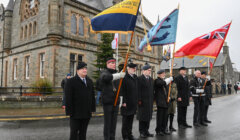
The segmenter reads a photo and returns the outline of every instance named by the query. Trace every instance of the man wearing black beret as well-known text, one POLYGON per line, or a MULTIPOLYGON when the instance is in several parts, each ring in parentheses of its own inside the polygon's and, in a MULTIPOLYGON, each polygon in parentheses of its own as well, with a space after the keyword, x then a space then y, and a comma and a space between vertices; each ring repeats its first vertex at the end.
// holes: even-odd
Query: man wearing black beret
POLYGON ((127 66, 127 72, 123 80, 121 90, 123 98, 121 110, 122 120, 122 134, 123 140, 133 140, 135 139, 133 135, 132 134, 132 127, 133 123, 134 115, 136 112, 137 108, 137 104, 138 100, 137 101, 138 96, 137 77, 135 74, 137 65, 133 63, 129 63, 127 66))
POLYGON ((115 134, 117 122, 117 118, 119 106, 119 102, 118 100, 117 105, 118 106, 114 107, 114 103, 116 96, 119 84, 119 79, 123 78, 125 75, 125 73, 123 72, 117 73, 116 68, 116 60, 113 58, 108 58, 106 64, 107 68, 103 71, 102 72, 100 76, 100 85, 102 93, 102 101, 104 113, 104 140, 115 140, 115 134))
POLYGON ((192 126, 188 125, 186 119, 187 112, 187 108, 189 105, 189 99, 191 99, 189 85, 188 77, 186 75, 186 69, 185 67, 181 67, 179 70, 179 74, 174 80, 177 86, 177 92, 178 90, 177 99, 177 120, 179 128, 192 128, 192 126))
POLYGON ((91 79, 87 76, 87 64, 83 62, 80 62, 77 68, 77 73, 73 78, 69 79, 65 87, 66 107, 66 115, 70 115, 70 140, 86 140, 86 137, 87 127, 93 111, 94 113, 96 109, 95 102, 95 96, 93 83, 91 79))
POLYGON ((154 81, 154 97, 156 102, 157 108, 157 116, 156 121, 157 123, 156 128, 155 130, 157 135, 161 135, 161 136, 165 135, 169 135, 170 133, 167 131, 166 131, 168 115, 168 104, 167 100, 168 94, 168 89, 167 85, 173 81, 173 77, 170 77, 165 79, 165 70, 160 70, 156 73, 158 74, 158 78, 154 81))
POLYGON ((151 66, 148 64, 147 64, 143 66, 143 73, 142 75, 138 77, 138 113, 139 125, 140 137, 143 138, 149 137, 153 137, 154 135, 149 132, 149 129, 151 118, 152 120, 153 104, 154 93, 153 88, 153 79, 150 77, 151 73, 151 66))

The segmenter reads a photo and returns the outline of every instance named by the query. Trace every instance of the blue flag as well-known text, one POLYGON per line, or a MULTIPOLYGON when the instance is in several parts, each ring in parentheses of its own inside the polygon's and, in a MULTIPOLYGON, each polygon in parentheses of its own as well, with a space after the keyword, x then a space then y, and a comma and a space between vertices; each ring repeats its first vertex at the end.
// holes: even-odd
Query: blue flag
MULTIPOLYGON (((169 15, 159 22, 153 27, 149 30, 147 37, 148 35, 149 42, 151 46, 158 45, 163 45, 175 43, 176 39, 177 24, 178 20, 178 14, 179 10, 177 9, 174 10, 174 11, 169 14, 169 15)), ((146 45, 147 47, 147 41, 146 36, 141 42, 138 48, 141 52, 146 45)))
POLYGON ((131 33, 134 31, 138 14, 139 6, 141 2, 141 0, 125 0, 103 11, 91 19, 91 23, 92 31, 96 33, 131 33))

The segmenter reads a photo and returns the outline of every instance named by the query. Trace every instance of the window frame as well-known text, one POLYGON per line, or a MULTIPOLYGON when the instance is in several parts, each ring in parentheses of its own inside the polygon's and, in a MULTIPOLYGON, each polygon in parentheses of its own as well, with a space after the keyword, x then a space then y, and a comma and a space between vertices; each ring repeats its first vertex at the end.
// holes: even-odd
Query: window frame
POLYGON ((13 60, 13 80, 17 80, 17 72, 18 64, 18 60, 19 59, 15 58, 13 60))
POLYGON ((39 63, 40 61, 39 67, 40 65, 39 71, 40 73, 39 74, 40 78, 44 78, 44 74, 45 66, 44 68, 45 60, 45 53, 40 53, 39 56, 39 63))
POLYGON ((25 79, 30 79, 30 55, 26 56, 25 57, 25 79), (27 62, 27 60, 28 60, 28 61, 27 62))

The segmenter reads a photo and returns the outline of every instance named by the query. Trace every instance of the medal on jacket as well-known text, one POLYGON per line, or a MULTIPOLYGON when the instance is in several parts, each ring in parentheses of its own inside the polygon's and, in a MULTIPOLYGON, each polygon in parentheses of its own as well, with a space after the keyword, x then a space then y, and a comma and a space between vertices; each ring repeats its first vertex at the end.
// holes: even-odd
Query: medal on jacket
POLYGON ((115 87, 113 88, 113 92, 116 92, 117 91, 115 87))

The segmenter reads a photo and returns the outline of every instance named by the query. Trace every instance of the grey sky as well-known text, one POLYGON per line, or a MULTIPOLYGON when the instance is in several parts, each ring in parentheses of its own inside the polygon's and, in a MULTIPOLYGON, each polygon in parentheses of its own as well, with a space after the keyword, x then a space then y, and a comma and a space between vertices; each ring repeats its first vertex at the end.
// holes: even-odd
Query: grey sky
MULTIPOLYGON (((235 67, 237 67, 240 71, 240 40, 238 34, 236 34, 240 32, 240 10, 239 6, 240 4, 240 0, 142 0, 143 14, 155 25, 159 14, 160 20, 170 13, 173 9, 177 8, 179 2, 180 4, 180 9, 178 26, 177 37, 177 41, 176 43, 177 49, 190 41, 195 38, 218 28, 228 23, 232 20, 232 25, 230 29, 226 40, 230 48, 230 56, 235 67)), ((1 0, 0 4, 3 3, 6 7, 8 0, 1 0)))

